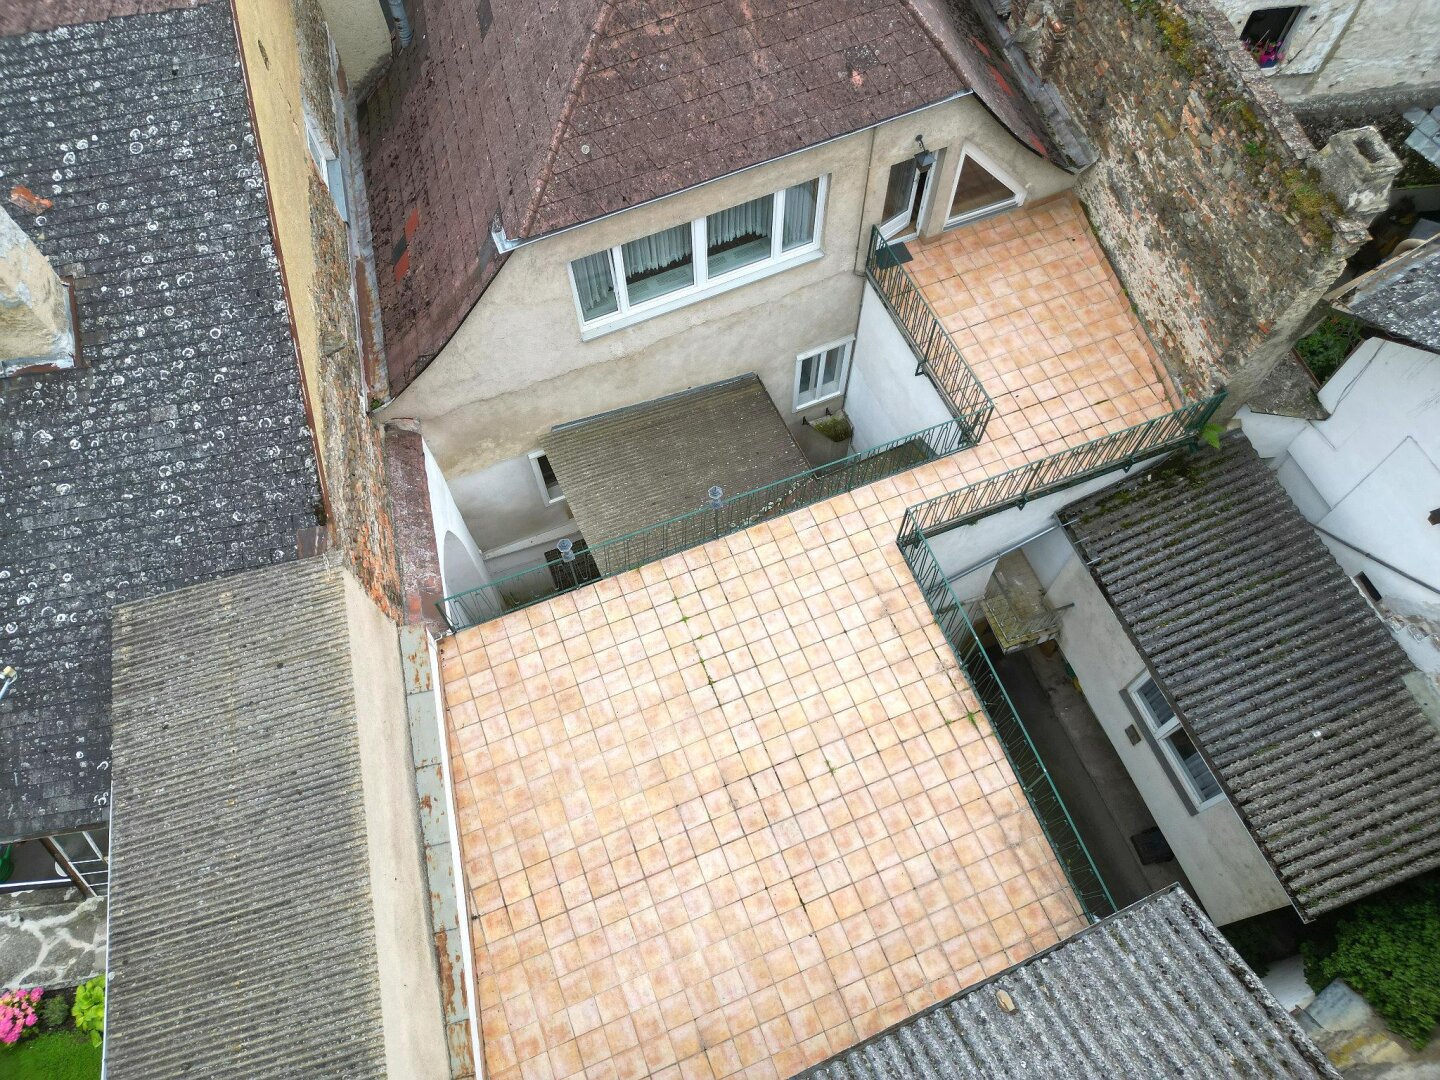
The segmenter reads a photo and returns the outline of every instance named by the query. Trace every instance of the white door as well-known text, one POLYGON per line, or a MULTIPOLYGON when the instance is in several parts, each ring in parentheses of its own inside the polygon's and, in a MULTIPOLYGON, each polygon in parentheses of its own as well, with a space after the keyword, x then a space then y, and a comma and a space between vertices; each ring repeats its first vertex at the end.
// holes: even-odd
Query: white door
POLYGON ((914 223, 918 222, 920 201, 922 196, 922 174, 913 158, 894 164, 890 169, 880 227, 881 235, 888 241, 914 232, 914 223))

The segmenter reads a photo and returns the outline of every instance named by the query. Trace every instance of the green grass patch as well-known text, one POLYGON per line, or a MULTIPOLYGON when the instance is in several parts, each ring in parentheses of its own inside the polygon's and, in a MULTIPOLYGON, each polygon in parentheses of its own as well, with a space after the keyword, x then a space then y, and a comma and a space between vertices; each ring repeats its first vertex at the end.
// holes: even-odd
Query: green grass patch
POLYGON ((1316 329, 1296 343, 1295 350, 1318 381, 1323 384, 1341 365, 1353 349, 1367 336, 1363 324, 1354 318, 1336 313, 1332 313, 1324 318, 1316 329))
POLYGON ((12 1047, 0 1047, 0 1075, 7 1080, 95 1080, 100 1076, 102 1048, 91 1044, 88 1038, 72 1030, 44 1033, 24 1039, 12 1047))

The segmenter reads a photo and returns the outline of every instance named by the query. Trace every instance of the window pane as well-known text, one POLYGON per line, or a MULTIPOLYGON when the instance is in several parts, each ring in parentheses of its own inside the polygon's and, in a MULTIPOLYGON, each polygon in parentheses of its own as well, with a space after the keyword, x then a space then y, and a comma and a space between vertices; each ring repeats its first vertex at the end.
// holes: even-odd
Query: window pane
POLYGON ((1015 193, 972 158, 966 156, 963 160, 949 215, 951 219, 1011 201, 1015 198, 1015 193))
POLYGON ((1142 701, 1152 721, 1152 725, 1157 731, 1165 727, 1174 718, 1174 713, 1165 697, 1153 680, 1147 679, 1136 688, 1136 694, 1142 701))
POLYGON ((814 396, 816 391, 817 375, 820 359, 819 355, 812 355, 802 359, 800 363, 799 396, 802 401, 814 396))
POLYGON ((1215 778, 1184 730, 1171 734, 1167 739, 1184 769, 1190 778, 1202 802, 1218 796, 1221 790, 1215 778))
POLYGON ((629 301, 633 305, 691 286, 694 281, 691 225, 687 223, 622 245, 622 257, 629 301))
POLYGON ((614 312, 618 309, 613 277, 610 252, 607 250, 573 261, 571 265, 583 318, 586 322, 614 312))
POLYGON ((882 220, 887 221, 903 213, 908 215, 911 205, 911 194, 916 172, 916 166, 913 159, 907 159, 892 166, 890 170, 882 216, 882 220))
POLYGON ((769 195, 711 215, 707 219, 707 266, 709 275, 713 277, 767 258, 771 255, 771 238, 773 226, 774 195, 769 195))
POLYGON ((838 390, 839 372, 844 350, 843 346, 827 350, 825 357, 825 363, 821 389, 825 393, 832 393, 838 390))
POLYGON ((782 238, 782 250, 787 251, 814 242, 818 200, 819 178, 790 187, 785 193, 782 238))

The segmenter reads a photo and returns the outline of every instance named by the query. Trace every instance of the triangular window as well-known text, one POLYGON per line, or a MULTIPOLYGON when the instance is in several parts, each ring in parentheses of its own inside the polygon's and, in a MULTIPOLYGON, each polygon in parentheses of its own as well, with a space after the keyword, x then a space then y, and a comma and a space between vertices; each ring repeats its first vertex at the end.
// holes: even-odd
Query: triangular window
POLYGON ((962 159, 948 215, 948 223, 956 223, 990 211, 1019 204, 1018 193, 967 153, 962 159))

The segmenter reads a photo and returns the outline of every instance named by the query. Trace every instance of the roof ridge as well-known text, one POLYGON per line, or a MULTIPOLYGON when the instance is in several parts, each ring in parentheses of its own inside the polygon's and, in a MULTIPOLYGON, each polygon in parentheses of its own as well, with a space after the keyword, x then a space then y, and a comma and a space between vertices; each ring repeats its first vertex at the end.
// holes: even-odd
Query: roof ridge
POLYGON ((520 238, 527 237, 538 215, 548 186, 554 175, 555 165, 564 136, 578 101, 580 87, 588 73, 593 62, 598 43, 605 33, 616 6, 616 0, 603 0, 596 16, 586 45, 566 93, 565 101, 553 130, 550 144, 520 224, 518 234, 520 238))

